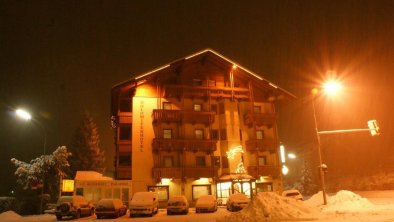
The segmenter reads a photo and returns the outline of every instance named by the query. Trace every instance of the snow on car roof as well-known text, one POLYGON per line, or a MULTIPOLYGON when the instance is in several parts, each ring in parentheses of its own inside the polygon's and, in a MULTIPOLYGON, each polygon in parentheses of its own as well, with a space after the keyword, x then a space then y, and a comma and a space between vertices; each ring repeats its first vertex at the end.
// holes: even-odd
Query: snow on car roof
POLYGON ((112 178, 104 176, 100 173, 93 171, 77 171, 75 178, 75 180, 113 180, 112 178))

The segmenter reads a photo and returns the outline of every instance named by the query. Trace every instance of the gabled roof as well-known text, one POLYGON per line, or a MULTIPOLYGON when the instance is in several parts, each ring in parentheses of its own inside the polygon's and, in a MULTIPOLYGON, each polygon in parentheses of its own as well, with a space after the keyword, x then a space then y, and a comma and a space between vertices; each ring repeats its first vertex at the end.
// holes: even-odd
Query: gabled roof
POLYGON ((293 98, 297 97, 293 94, 284 89, 279 87, 273 83, 249 70, 248 69, 229 59, 217 52, 213 50, 208 48, 203 50, 187 56, 183 58, 178 59, 165 65, 161 66, 142 74, 117 84, 112 87, 114 89, 126 84, 135 83, 140 80, 142 80, 156 74, 160 71, 162 71, 181 62, 185 60, 189 60, 203 55, 206 54, 212 54, 219 59, 226 63, 230 66, 234 66, 234 65, 239 69, 240 69, 261 81, 266 82, 269 86, 282 92, 288 96, 293 98))

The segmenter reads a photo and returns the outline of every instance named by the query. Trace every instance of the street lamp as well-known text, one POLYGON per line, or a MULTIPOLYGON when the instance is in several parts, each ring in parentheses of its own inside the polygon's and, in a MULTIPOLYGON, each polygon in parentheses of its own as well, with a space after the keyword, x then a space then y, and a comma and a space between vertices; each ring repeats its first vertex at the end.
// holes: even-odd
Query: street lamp
MULTIPOLYGON (((326 205, 327 203, 326 195, 325 180, 325 174, 324 170, 328 167, 324 164, 323 165, 321 150, 321 145, 320 136, 318 128, 316 113, 315 106, 315 101, 316 97, 319 92, 319 90, 315 88, 312 91, 312 103, 313 111, 314 123, 317 141, 318 148, 319 164, 319 171, 321 183, 321 187, 323 196, 323 204, 326 205)), ((342 87, 342 86, 339 82, 333 81, 329 81, 323 84, 323 90, 326 94, 331 95, 335 95, 342 87)))
MULTIPOLYGON (((47 135, 45 128, 40 122, 32 118, 32 115, 27 111, 23 109, 16 109, 15 112, 16 116, 26 121, 28 121, 35 120, 35 121, 40 128, 42 129, 44 137, 43 151, 43 155, 46 155, 46 151, 47 135)), ((43 210, 43 197, 44 189, 45 175, 42 180, 41 198, 40 201, 40 212, 44 211, 43 210)))

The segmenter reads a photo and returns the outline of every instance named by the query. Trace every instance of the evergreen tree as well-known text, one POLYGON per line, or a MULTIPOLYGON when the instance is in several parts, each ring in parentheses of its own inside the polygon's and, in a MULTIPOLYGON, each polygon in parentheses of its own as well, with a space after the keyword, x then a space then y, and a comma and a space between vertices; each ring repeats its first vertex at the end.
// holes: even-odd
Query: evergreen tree
POLYGON ((79 126, 76 130, 74 136, 70 149, 72 156, 70 160, 72 174, 73 178, 78 170, 90 171, 90 170, 98 172, 103 173, 105 169, 105 157, 104 152, 99 145, 100 141, 97 126, 90 114, 86 111, 79 126))
POLYGON ((22 185, 23 189, 28 190, 32 190, 36 189, 44 184, 43 188, 45 193, 49 193, 53 199, 56 199, 57 195, 59 191, 59 185, 60 179, 66 176, 65 170, 70 166, 68 160, 71 155, 65 146, 61 146, 56 149, 52 154, 48 155, 43 155, 30 161, 30 163, 28 163, 12 158, 11 161, 17 168, 15 172, 15 176, 17 177, 17 183, 22 185))
POLYGON ((318 186, 314 183, 313 174, 310 167, 310 164, 307 163, 307 161, 304 161, 301 171, 302 171, 302 176, 300 180, 300 185, 301 185, 303 189, 302 193, 304 193, 304 195, 310 195, 316 193, 317 189, 318 186))

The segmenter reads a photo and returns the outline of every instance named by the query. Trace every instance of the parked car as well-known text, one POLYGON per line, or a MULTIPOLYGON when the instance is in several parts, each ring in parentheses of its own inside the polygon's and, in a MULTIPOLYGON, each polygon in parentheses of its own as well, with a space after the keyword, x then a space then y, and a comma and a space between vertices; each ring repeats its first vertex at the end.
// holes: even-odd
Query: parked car
POLYGON ((148 215, 152 216, 158 212, 158 204, 159 206, 158 198, 158 194, 154 192, 136 192, 133 196, 130 202, 129 207, 130 213, 130 217, 132 217, 135 215, 148 215))
POLYGON ((73 196, 62 196, 58 199, 56 207, 55 214, 57 219, 60 220, 65 216, 71 216, 74 218, 78 218, 82 216, 90 216, 94 214, 94 206, 86 200, 83 196, 75 195, 73 196))
POLYGON ((300 201, 304 200, 302 195, 298 190, 292 189, 294 190, 286 190, 282 192, 282 196, 296 199, 297 200, 302 200, 300 201))
POLYGON ((97 218, 98 219, 99 219, 105 216, 121 217, 127 213, 127 208, 120 199, 115 199, 117 198, 112 199, 108 198, 109 199, 101 199, 97 204, 95 211, 97 218))
POLYGON ((188 214, 189 210, 189 204, 185 196, 181 195, 182 196, 174 196, 170 197, 167 203, 167 215, 176 214, 188 214))
POLYGON ((196 213, 209 212, 213 212, 217 211, 217 202, 215 197, 211 195, 204 195, 206 196, 201 196, 197 201, 195 206, 196 212, 196 213))
POLYGON ((236 193, 238 194, 233 194, 228 197, 226 204, 227 210, 232 211, 237 211, 241 210, 247 206, 249 205, 250 200, 245 194, 241 193, 236 193))

